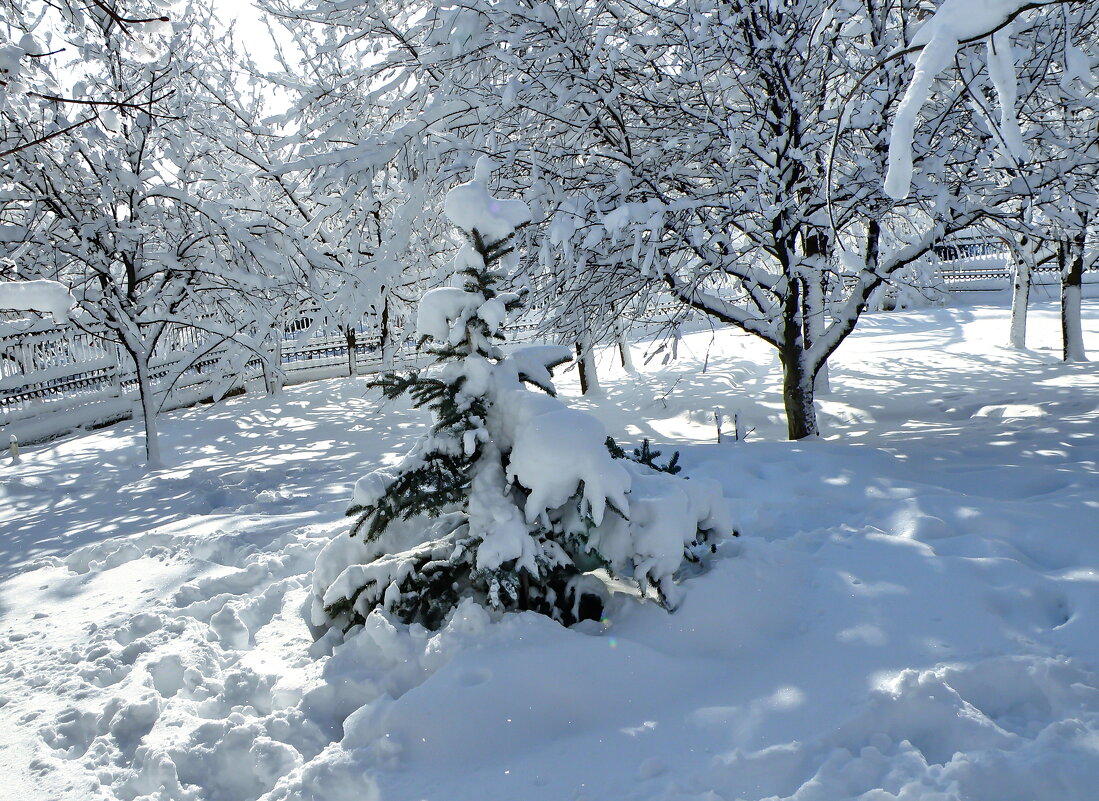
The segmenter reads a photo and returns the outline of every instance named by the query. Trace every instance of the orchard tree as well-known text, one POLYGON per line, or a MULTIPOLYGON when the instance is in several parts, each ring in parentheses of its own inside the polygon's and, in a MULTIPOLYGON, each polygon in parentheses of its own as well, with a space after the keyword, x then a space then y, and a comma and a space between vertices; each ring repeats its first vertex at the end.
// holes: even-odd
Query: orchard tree
POLYGON ((1063 357, 1066 361, 1085 360, 1080 319, 1081 284, 1087 257, 1086 241, 1098 212, 1095 185, 1099 177, 1099 109, 1095 97, 1099 52, 1094 45, 1099 27, 1099 11, 1094 4, 1064 0, 999 0, 976 7, 963 0, 945 0, 913 38, 910 50, 917 53, 911 82, 898 108, 891 136, 886 191, 896 198, 906 197, 910 182, 912 137, 917 128, 917 117, 939 74, 953 72, 973 103, 979 128, 985 130, 993 166, 1001 172, 1001 184, 1010 184, 1020 197, 1001 210, 1003 227, 1012 233, 1015 270, 1010 341, 1013 347, 1024 347, 1031 272, 1038 263, 1056 260, 1061 277, 1063 357))
POLYGON ((349 329, 365 316, 373 319, 386 367, 392 367, 395 346, 410 333, 416 299, 424 287, 444 281, 451 233, 440 221, 439 202, 458 175, 474 162, 444 163, 435 157, 433 124, 448 113, 430 88, 402 68, 405 53, 387 33, 381 40, 348 22, 362 9, 348 6, 337 10, 325 3, 307 6, 283 0, 265 0, 259 4, 292 42, 288 49, 303 56, 295 60, 279 52, 281 68, 263 77, 270 88, 287 103, 281 114, 249 123, 252 130, 267 129, 257 150, 273 201, 286 210, 284 217, 314 242, 315 253, 307 289, 322 315, 349 329))
MULTIPOLYGON (((592 345, 605 335, 623 307, 637 301, 645 282, 624 280, 617 248, 572 249, 572 236, 593 225, 581 217, 599 210, 590 205, 599 185, 586 196, 580 168, 564 187, 539 179, 537 162, 556 160, 563 141, 547 142, 543 153, 533 154, 528 145, 538 136, 536 128, 513 142, 515 131, 544 123, 509 102, 518 81, 509 79, 514 71, 485 49, 485 39, 505 32, 476 5, 437 9, 427 3, 388 4, 384 8, 323 2, 305 8, 284 0, 268 0, 262 5, 288 29, 305 60, 299 70, 286 65, 285 75, 272 78, 297 99, 283 119, 294 128, 296 153, 278 173, 312 187, 313 197, 342 197, 319 212, 332 218, 366 217, 380 239, 363 253, 366 266, 374 270, 373 288, 387 275, 401 277, 398 265, 439 265, 438 242, 447 240, 437 205, 446 188, 482 154, 492 149, 506 166, 501 173, 502 185, 523 193, 539 223, 553 215, 555 230, 535 248, 524 248, 524 264, 516 280, 532 291, 530 318, 579 349, 582 383, 590 390, 596 386, 592 345)), ((440 278, 437 274, 390 278, 384 285, 401 287, 396 298, 403 307, 415 282, 440 278)))
MULTIPOLYGON (((968 124, 968 109, 945 97, 935 103, 936 126, 917 153, 918 191, 901 204, 882 194, 889 108, 904 91, 903 63, 885 57, 903 46, 918 3, 898 0, 835 8, 811 1, 769 4, 687 0, 673 3, 471 3, 442 10, 424 2, 357 6, 320 1, 307 13, 280 6, 281 13, 329 30, 329 53, 368 43, 379 51, 361 66, 357 80, 370 91, 371 109, 389 108, 373 137, 328 154, 347 170, 362 165, 375 184, 385 185, 386 165, 412 161, 429 175, 445 175, 491 146, 504 162, 504 184, 522 192, 548 233, 524 264, 529 285, 542 290, 553 327, 573 333, 585 354, 629 304, 662 291, 704 314, 760 337, 776 348, 782 363, 788 431, 793 439, 818 433, 813 401, 817 376, 880 286, 923 254, 947 232, 964 227, 985 213, 963 184, 974 177, 964 165, 975 149, 954 133, 968 124)), ((343 84, 313 88, 314 94, 340 97, 343 84)))
POLYGON ((1034 21, 1033 42, 1048 53, 1046 79, 1028 114, 1032 136, 1028 144, 1032 154, 1019 173, 1025 182, 1039 185, 1031 200, 1037 211, 1038 232, 1031 225, 1030 237, 1037 233, 1055 255, 1061 279, 1062 358, 1066 361, 1086 361, 1081 322, 1082 277, 1096 257, 1085 247, 1094 234, 1099 208, 1099 117, 1098 77, 1099 51, 1094 37, 1099 29, 1099 9, 1091 7, 1074 16, 1050 10, 1034 21))
MULTIPOLYGON (((967 14, 952 0, 936 10, 920 0, 879 0, 857 4, 722 2, 691 0, 621 4, 587 0, 562 3, 472 2, 443 8, 426 1, 359 5, 320 0, 305 11, 281 0, 265 5, 317 41, 298 35, 305 58, 301 108, 318 98, 328 106, 325 149, 308 163, 355 176, 365 195, 367 187, 416 186, 447 178, 489 149, 502 159, 501 186, 523 193, 534 218, 522 273, 550 327, 575 339, 582 355, 611 333, 624 311, 662 292, 716 320, 760 337, 776 349, 783 369, 783 395, 790 438, 818 434, 814 398, 830 358, 884 285, 899 279, 946 235, 1017 213, 1024 198, 1054 186, 1059 175, 1045 172, 1025 186, 995 166, 1018 151, 1020 135, 1009 112, 996 121, 966 82, 975 74, 968 55, 978 47, 991 53, 988 93, 1005 109, 1013 107, 1015 65, 1001 28, 1014 17, 1028 22, 1027 4, 991 3, 994 13, 967 14), (339 141, 350 120, 373 120, 371 131, 339 141), (311 65, 336 59, 342 66, 309 80, 311 65)), ((413 205, 420 220, 428 217, 428 192, 413 205)), ((1083 5, 1052 2, 1046 14, 1083 5)))
POLYGON ((13 233, 3 245, 20 278, 52 278, 70 286, 82 312, 74 321, 123 348, 136 372, 149 464, 162 462, 155 419, 166 392, 190 365, 230 339, 240 347, 223 367, 229 379, 237 377, 247 351, 260 355, 251 334, 262 310, 280 289, 283 271, 264 238, 266 230, 243 199, 248 189, 232 179, 232 153, 191 127, 191 122, 216 112, 216 105, 199 98, 194 88, 204 67, 203 38, 212 27, 209 11, 193 5, 188 10, 190 26, 180 25, 156 59, 136 59, 121 50, 108 51, 101 61, 84 63, 99 85, 116 94, 143 86, 143 93, 131 98, 140 111, 112 119, 103 116, 81 128, 79 135, 51 138, 9 154, 4 177, 3 214, 13 233), (160 351, 188 349, 191 356, 167 373, 153 361, 160 351))
MULTIPOLYGON (((790 438, 817 434, 814 394, 828 358, 853 328, 876 290, 923 254, 946 233, 966 226, 985 212, 965 195, 974 177, 955 132, 968 123, 967 111, 947 96, 935 105, 937 128, 920 146, 920 192, 899 204, 881 192, 887 146, 887 110, 905 88, 900 70, 877 68, 903 41, 914 3, 888 2, 836 9, 809 2, 777 4, 688 2, 647 6, 644 13, 623 17, 614 9, 588 4, 581 24, 578 13, 537 26, 531 20, 513 26, 519 41, 510 41, 506 53, 525 52, 515 105, 526 104, 546 129, 565 128, 549 142, 567 141, 577 151, 562 158, 550 184, 565 185, 571 168, 589 196, 597 196, 575 242, 588 252, 618 241, 622 282, 636 276, 661 285, 686 305, 765 340, 777 350, 783 369, 783 393, 790 438)), ((545 149, 549 161, 557 151, 535 139, 530 150, 545 149)))

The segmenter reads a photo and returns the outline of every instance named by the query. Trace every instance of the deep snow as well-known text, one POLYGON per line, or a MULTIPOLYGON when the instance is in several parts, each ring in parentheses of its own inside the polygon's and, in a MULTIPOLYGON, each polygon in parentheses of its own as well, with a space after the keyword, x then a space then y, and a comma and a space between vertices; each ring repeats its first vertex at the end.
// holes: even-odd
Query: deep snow
MULTIPOLYGON (((421 414, 365 396, 360 378, 290 387, 279 399, 245 397, 165 416, 162 432, 172 467, 146 475, 140 467, 139 431, 129 424, 23 451, 23 464, 0 466, 0 763, 7 793, 19 799, 258 799, 490 801, 792 799, 799 801, 1091 801, 1099 784, 1099 439, 1099 376, 1091 364, 1061 365, 1054 308, 1032 311, 1030 351, 1009 351, 1007 311, 989 307, 869 315, 832 363, 833 395, 820 401, 825 440, 786 444, 773 355, 747 337, 725 331, 688 334, 669 365, 657 353, 636 377, 607 371, 599 401, 578 400, 572 373, 558 381, 572 405, 593 411, 620 443, 681 448, 685 474, 721 481, 742 537, 724 548, 710 571, 686 581, 686 600, 675 614, 623 599, 605 622, 566 629, 530 613, 495 622, 468 604, 436 634, 395 625, 380 616, 342 643, 332 634, 314 644, 300 614, 319 547, 348 528, 342 515, 355 480, 378 463, 394 463, 423 423, 421 414), (728 420, 737 412, 749 440, 715 444, 715 408, 728 420)), ((1085 301, 1085 338, 1099 353, 1099 302, 1085 301)))
POLYGON ((35 280, 33 281, 0 281, 0 310, 31 311, 44 314, 50 314, 56 324, 60 325, 69 322, 69 312, 77 305, 75 299, 67 287, 58 282, 49 280, 35 280))

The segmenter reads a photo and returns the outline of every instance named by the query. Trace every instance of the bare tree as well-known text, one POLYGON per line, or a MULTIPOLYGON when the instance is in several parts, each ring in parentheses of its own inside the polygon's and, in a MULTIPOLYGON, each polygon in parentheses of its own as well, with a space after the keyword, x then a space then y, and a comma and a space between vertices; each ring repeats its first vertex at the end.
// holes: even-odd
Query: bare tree
MULTIPOLYGON (((880 0, 859 4, 716 2, 710 0, 617 4, 597 0, 549 5, 470 2, 444 9, 425 2, 382 2, 362 7, 322 0, 304 12, 281 0, 269 0, 267 7, 321 39, 305 46, 307 69, 330 58, 357 65, 353 72, 320 71, 301 98, 329 103, 323 148, 308 164, 356 175, 362 190, 416 179, 438 196, 456 167, 467 167, 478 153, 490 150, 503 162, 503 189, 523 192, 537 221, 524 235, 543 237, 520 277, 542 295, 552 326, 575 337, 582 357, 625 309, 663 291, 690 308, 759 337, 776 349, 783 368, 784 402, 790 438, 818 434, 814 398, 830 357, 852 331, 874 295, 953 231, 1016 212, 1022 198, 1064 177, 1046 171, 1024 186, 994 168, 1009 116, 987 125, 988 104, 970 87, 978 68, 964 56, 1004 22, 953 43, 958 60, 943 64, 914 90, 906 55, 921 50, 916 29, 934 10, 918 0, 880 0), (903 143, 911 168, 904 192, 884 193, 895 112, 914 121, 903 143), (351 116, 360 120, 369 113, 377 119, 370 136, 355 135, 335 147, 351 116)), ((997 77, 997 93, 1010 85, 997 77)))

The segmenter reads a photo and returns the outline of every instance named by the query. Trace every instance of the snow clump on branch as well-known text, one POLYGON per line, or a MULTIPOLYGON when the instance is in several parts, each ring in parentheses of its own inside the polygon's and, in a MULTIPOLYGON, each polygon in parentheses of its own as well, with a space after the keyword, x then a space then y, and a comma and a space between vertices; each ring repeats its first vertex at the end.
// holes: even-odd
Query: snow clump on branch
POLYGON ((897 110, 889 141, 888 162, 884 188, 887 195, 898 200, 906 198, 911 189, 913 141, 918 114, 928 100, 934 79, 953 62, 961 43, 988 36, 988 70, 1000 102, 1000 131, 1007 155, 1015 159, 1023 159, 1026 153, 1016 112, 1017 84, 1014 53, 1010 41, 1012 20, 1022 11, 1031 6, 1049 4, 1057 0, 946 0, 912 37, 911 46, 923 48, 916 60, 913 75, 897 110))

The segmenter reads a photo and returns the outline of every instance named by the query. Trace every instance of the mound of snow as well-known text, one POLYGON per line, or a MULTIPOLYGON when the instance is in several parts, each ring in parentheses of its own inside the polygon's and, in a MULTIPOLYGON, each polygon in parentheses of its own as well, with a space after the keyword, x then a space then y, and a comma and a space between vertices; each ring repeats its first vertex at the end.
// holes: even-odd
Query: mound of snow
POLYGON ((69 312, 76 304, 76 300, 65 286, 59 282, 47 280, 33 280, 35 281, 0 282, 0 310, 29 311, 50 315, 58 325, 69 322, 69 312))

